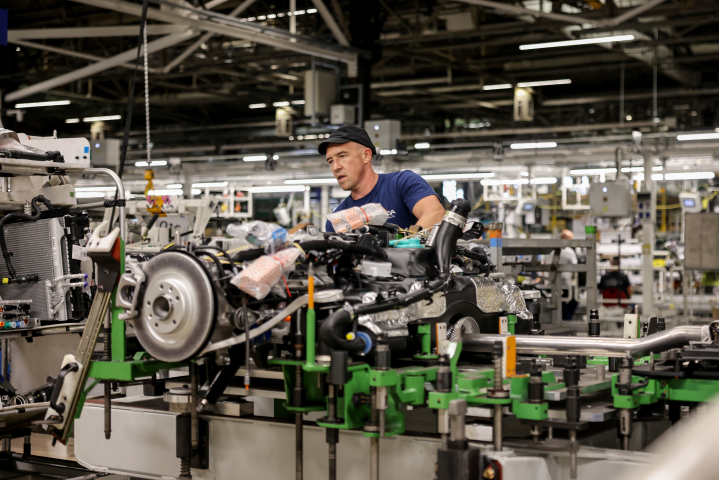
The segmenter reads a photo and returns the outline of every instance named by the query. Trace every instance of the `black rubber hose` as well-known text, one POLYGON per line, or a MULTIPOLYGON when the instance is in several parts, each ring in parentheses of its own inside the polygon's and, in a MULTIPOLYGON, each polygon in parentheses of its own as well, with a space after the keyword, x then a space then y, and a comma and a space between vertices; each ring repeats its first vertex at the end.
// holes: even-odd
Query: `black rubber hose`
POLYGON ((9 220, 19 219, 29 221, 35 221, 39 219, 41 214, 41 209, 37 206, 38 202, 45 204, 49 209, 53 209, 51 202, 43 196, 41 195, 34 197, 31 201, 31 205, 35 212, 33 215, 30 215, 18 212, 14 212, 6 215, 0 219, 0 248, 7 267, 9 278, 18 278, 11 261, 11 254, 7 248, 4 232, 4 226, 9 220))
MULTIPOLYGON (((343 308, 330 315, 323 323, 320 329, 320 338, 324 344, 334 350, 345 350, 351 353, 361 353, 366 347, 365 341, 358 337, 351 340, 346 340, 346 327, 353 321, 349 311, 343 308)), ((450 274, 444 274, 438 279, 431 282, 429 286, 410 293, 398 295, 384 302, 369 304, 361 304, 354 307, 353 312, 354 316, 376 313, 396 308, 401 308, 422 300, 430 299, 434 293, 443 289, 451 280, 450 274)))
POLYGON ((339 249, 351 253, 368 256, 373 258, 385 260, 388 259, 387 253, 382 249, 368 247, 335 240, 327 239, 329 240, 318 240, 299 243, 299 245, 303 250, 308 251, 314 250, 317 251, 327 250, 331 248, 339 249))
POLYGON ((234 261, 242 262, 256 259, 264 255, 265 253, 263 248, 258 248, 256 249, 244 250, 237 253, 234 257, 234 261))

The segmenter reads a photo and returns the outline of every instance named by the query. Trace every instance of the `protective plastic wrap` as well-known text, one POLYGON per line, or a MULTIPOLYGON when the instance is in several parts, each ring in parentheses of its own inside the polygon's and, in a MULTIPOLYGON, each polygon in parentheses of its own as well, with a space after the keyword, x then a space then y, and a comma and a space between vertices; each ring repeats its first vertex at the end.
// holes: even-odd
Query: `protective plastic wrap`
POLYGON ((46 153, 39 149, 21 144, 17 135, 14 131, 2 128, 0 128, 0 150, 19 151, 29 152, 34 153, 46 153))
POLYGON ((367 204, 361 207, 354 207, 332 213, 327 215, 327 219, 331 222, 336 233, 344 233, 361 227, 365 225, 384 225, 390 216, 380 203, 374 203, 372 204, 367 204))
POLYGON ((256 247, 263 247, 268 254, 272 254, 286 247, 288 243, 288 234, 286 230, 278 225, 259 221, 252 221, 241 224, 232 224, 227 227, 227 233, 233 237, 245 240, 250 244, 256 247))
POLYGON ((501 312, 505 301, 505 294, 500 290, 498 285, 493 279, 485 277, 471 277, 477 288, 477 305, 484 313, 492 313, 501 312))
MULTIPOLYGON (((427 300, 423 300, 410 305, 404 308, 390 310, 374 314, 362 315, 358 317, 359 324, 367 328, 377 335, 383 334, 389 337, 406 336, 409 334, 407 327, 408 323, 414 320, 429 318, 434 318, 442 315, 446 310, 446 298, 443 293, 438 292, 433 295, 431 302, 427 300)), ((363 303, 373 303, 376 299, 377 294, 374 292, 368 292, 363 295, 362 299, 363 303)), ((418 290, 422 284, 418 282, 419 288, 412 287, 410 291, 418 290)))
POLYGON ((231 283, 241 290, 258 299, 262 299, 269 293, 273 286, 281 279, 284 272, 293 269, 295 263, 301 252, 295 248, 288 248, 271 255, 264 255, 256 260, 231 280, 231 283))
POLYGON ((533 318, 532 314, 527 310, 526 303, 518 286, 506 282, 499 285, 499 289, 504 294, 505 298, 506 309, 509 313, 513 313, 522 319, 529 320, 533 318))

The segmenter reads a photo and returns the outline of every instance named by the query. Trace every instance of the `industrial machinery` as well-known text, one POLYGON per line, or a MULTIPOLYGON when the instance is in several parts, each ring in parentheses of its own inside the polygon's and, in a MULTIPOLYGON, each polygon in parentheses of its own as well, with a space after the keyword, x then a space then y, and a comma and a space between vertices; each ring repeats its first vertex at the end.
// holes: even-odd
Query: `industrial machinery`
MULTIPOLYGON (((478 243, 484 228, 467 222, 468 202, 458 198, 431 232, 409 232, 383 222, 352 223, 340 234, 322 234, 310 227, 290 237, 279 227, 249 225, 245 238, 252 247, 236 252, 194 241, 179 242, 155 255, 124 258, 122 237, 117 230, 105 237, 94 233, 87 251, 105 275, 98 282, 102 292, 113 292, 111 342, 104 359, 91 358, 82 347, 64 362, 48 419, 54 436, 64 442, 74 420, 76 457, 89 469, 153 477, 189 478, 200 469, 202 478, 236 477, 239 470, 249 477, 290 478, 287 462, 291 434, 271 426, 294 425, 295 478, 363 478, 357 467, 376 480, 385 469, 397 478, 477 479, 482 478, 595 478, 630 468, 641 469, 645 460, 630 456, 661 432, 662 421, 679 421, 685 406, 707 401, 719 391, 719 324, 664 329, 663 319, 627 317, 633 338, 602 338, 597 311, 590 312, 586 337, 549 337, 541 326, 536 292, 516 286, 494 267, 491 249, 501 247, 501 231, 489 231, 490 248, 478 243), (238 423, 231 418, 247 411, 244 396, 262 397, 264 392, 275 396, 273 420, 238 423), (143 383, 149 397, 164 399, 164 408, 145 396, 113 403, 108 392, 112 383, 129 386, 143 383), (101 418, 109 446, 121 445, 126 454, 121 460, 98 451, 101 418), (84 396, 99 381, 106 385, 102 417, 97 416, 99 403, 84 396), (323 429, 327 455, 318 457, 318 429, 323 429), (158 441, 136 442, 144 435, 152 435, 158 441), (352 446, 352 454, 342 452, 343 441, 352 446), (126 341, 126 332, 132 332, 138 343, 126 341), (407 446, 400 438, 425 443, 407 446), (111 415, 121 418, 114 432, 111 415), (168 379, 161 371, 172 371, 179 375, 168 379)), ((101 328, 91 311, 87 329, 101 328)), ((96 296, 93 312, 99 301, 110 302, 110 295, 96 296)))

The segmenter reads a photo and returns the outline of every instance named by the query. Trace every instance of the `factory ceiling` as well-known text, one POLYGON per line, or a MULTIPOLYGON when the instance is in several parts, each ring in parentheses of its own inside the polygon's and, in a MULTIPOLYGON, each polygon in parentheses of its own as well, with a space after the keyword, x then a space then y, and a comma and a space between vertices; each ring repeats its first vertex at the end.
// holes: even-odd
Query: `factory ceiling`
MULTIPOLYGON (((329 118, 304 116, 305 72, 312 69, 336 73, 341 78, 340 103, 361 104, 364 119, 399 119, 408 145, 427 135, 442 144, 554 137, 626 135, 635 127, 647 132, 714 130, 719 96, 719 11, 715 0, 533 0, 510 2, 499 0, 192 0, 149 0, 147 14, 149 97, 153 148, 158 152, 179 148, 183 155, 217 155, 245 150, 244 145, 271 145, 274 151, 293 151, 299 147, 275 131, 276 103, 293 115, 294 135, 322 135, 331 130, 329 118), (535 110, 532 121, 518 121, 513 110, 514 86, 524 87, 533 97, 535 110), (547 47, 549 42, 568 42, 576 44, 547 47)), ((8 47, 0 47, 3 126, 33 134, 88 135, 93 117, 120 115, 120 119, 103 122, 105 137, 122 137, 131 88, 135 80, 129 159, 143 156, 145 138, 143 58, 138 52, 142 0, 4 0, 1 6, 9 10, 8 47), (39 108, 17 108, 17 104, 69 100, 71 104, 39 108)))

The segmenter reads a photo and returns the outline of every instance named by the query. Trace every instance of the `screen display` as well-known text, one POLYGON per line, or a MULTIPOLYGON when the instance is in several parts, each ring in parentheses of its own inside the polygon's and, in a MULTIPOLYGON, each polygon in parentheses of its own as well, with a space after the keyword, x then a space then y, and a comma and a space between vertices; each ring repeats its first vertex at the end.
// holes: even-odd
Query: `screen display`
POLYGON ((532 203, 524 203, 523 206, 523 210, 526 211, 530 211, 534 208, 534 204, 532 203))
POLYGON ((695 207, 695 200, 693 199, 683 199, 683 206, 686 208, 690 208, 695 207))

